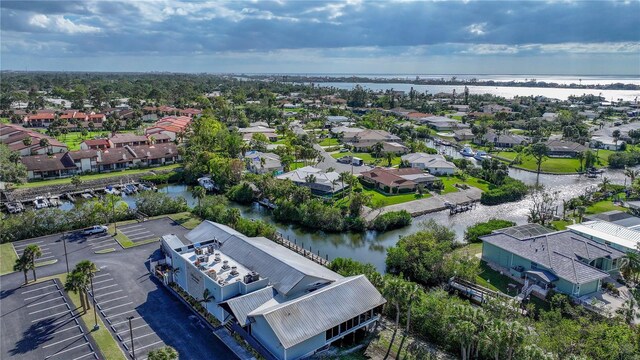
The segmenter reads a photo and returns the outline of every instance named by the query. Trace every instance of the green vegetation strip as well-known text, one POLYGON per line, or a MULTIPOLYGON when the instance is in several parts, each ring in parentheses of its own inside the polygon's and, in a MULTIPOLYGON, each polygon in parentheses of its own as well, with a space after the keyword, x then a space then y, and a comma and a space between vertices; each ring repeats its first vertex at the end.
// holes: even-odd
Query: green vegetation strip
MULTIPOLYGON (((182 164, 174 164, 165 166, 145 168, 143 169, 133 169, 117 172, 113 172, 97 174, 81 175, 80 178, 83 181, 87 181, 115 177, 148 173, 152 171, 154 172, 170 170, 180 167, 182 164)), ((17 185, 16 188, 29 188, 46 186, 67 184, 71 183, 71 178, 65 178, 61 179, 56 179, 32 182, 17 185)))
POLYGON ((180 213, 168 215, 168 217, 177 223, 190 230, 194 228, 202 222, 202 219, 195 215, 189 212, 180 213))
POLYGON ((114 248, 107 248, 109 249, 98 250, 93 253, 100 254, 104 254, 114 252, 117 250, 114 248))
POLYGON ((13 267, 17 258, 17 256, 11 243, 0 244, 0 275, 4 275, 13 272, 13 267))
POLYGON ((54 260, 50 260, 42 262, 36 262, 36 267, 40 267, 49 265, 54 264, 58 262, 58 259, 52 259, 54 260))

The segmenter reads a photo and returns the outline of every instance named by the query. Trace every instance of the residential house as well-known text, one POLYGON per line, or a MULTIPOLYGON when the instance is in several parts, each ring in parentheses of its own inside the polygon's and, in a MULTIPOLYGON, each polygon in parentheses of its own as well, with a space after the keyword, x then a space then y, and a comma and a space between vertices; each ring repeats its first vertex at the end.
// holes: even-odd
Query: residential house
POLYGON ((296 170, 276 176, 277 179, 284 180, 290 180, 299 186, 304 186, 309 187, 314 194, 324 196, 337 193, 348 187, 348 184, 343 184, 340 180, 340 175, 336 172, 327 172, 321 169, 310 166, 306 166, 296 170))
POLYGON ((626 228, 635 230, 640 232, 640 217, 639 217, 627 212, 618 210, 613 210, 605 212, 596 214, 585 215, 583 218, 583 221, 593 221, 600 220, 615 224, 626 228))
POLYGON ((271 141, 277 141, 277 135, 275 129, 267 127, 261 126, 252 126, 254 127, 241 128, 237 130, 243 135, 243 140, 248 141, 252 139, 254 134, 259 134, 257 133, 263 134, 271 141))
POLYGON ((512 148, 519 145, 526 145, 529 139, 524 136, 519 135, 510 133, 497 134, 491 131, 483 135, 481 142, 476 138, 472 141, 477 144, 493 144, 497 148, 512 148))
POLYGON ((407 161, 412 168, 416 168, 427 171, 431 174, 438 175, 450 175, 454 174, 457 168, 452 162, 447 161, 443 155, 437 154, 415 153, 404 155, 400 158, 404 161, 407 161))
POLYGON ((142 135, 138 135, 130 133, 119 133, 112 136, 108 139, 111 148, 117 148, 127 146, 135 146, 144 145, 148 144, 149 140, 148 140, 147 136, 142 135))
POLYGON ((436 180, 435 176, 425 173, 417 168, 408 168, 398 169, 377 167, 372 170, 361 173, 360 180, 365 186, 372 187, 386 193, 392 194, 405 193, 410 193, 415 191, 419 183, 428 184, 436 180))
POLYGON ((387 152, 402 153, 406 152, 407 148, 399 143, 400 139, 399 137, 383 130, 372 130, 368 129, 354 133, 343 133, 343 142, 348 145, 353 147, 357 151, 370 151, 372 146, 378 143, 383 143, 384 148, 383 151, 387 152))
POLYGON ((206 288, 215 301, 201 303, 205 310, 219 321, 225 323, 251 344, 260 344, 264 355, 276 360, 295 360, 305 358, 324 350, 345 337, 363 337, 372 329, 380 318, 383 305, 386 301, 364 275, 344 277, 313 261, 264 237, 248 237, 224 225, 205 221, 185 235, 185 242, 173 234, 162 236, 162 247, 167 265, 183 271, 162 273, 166 283, 172 281, 193 297, 200 297, 206 288))
POLYGON ((603 280, 616 273, 624 263, 625 253, 614 248, 569 230, 546 233, 536 230, 533 235, 528 231, 514 231, 514 228, 497 230, 492 234, 481 237, 483 242, 482 259, 494 267, 516 279, 524 282, 526 288, 530 288, 539 294, 545 296, 548 290, 552 288, 557 291, 578 298, 600 292, 603 280))
POLYGON ((72 176, 78 171, 73 160, 68 153, 57 153, 49 155, 42 155, 24 156, 19 160, 24 164, 27 169, 27 178, 31 180, 72 176))
POLYGON ((554 112, 546 112, 542 115, 542 119, 546 121, 550 121, 550 122, 554 121, 558 119, 558 114, 554 112))
POLYGON ((495 114, 499 112, 503 112, 510 113, 512 112, 512 109, 508 107, 503 106, 496 104, 491 104, 487 105, 482 106, 482 112, 486 114, 495 114))
POLYGON ((421 119, 419 123, 425 124, 430 127, 438 131, 452 131, 460 129, 469 128, 469 125, 456 120, 445 117, 439 116, 432 116, 434 117, 429 117, 421 119))
POLYGON ((67 145, 45 134, 25 128, 19 125, 13 124, 0 124, 0 143, 4 144, 12 151, 16 151, 22 156, 26 156, 38 154, 57 153, 63 153, 67 151, 67 145), (42 147, 40 144, 43 139, 46 139, 48 146, 42 147))
POLYGON ((247 170, 253 173, 258 174, 264 174, 268 173, 278 175, 283 172, 283 166, 278 155, 271 153, 264 153, 256 151, 250 151, 245 154, 245 159, 247 166, 247 170))
POLYGON ((102 149, 106 149, 110 147, 111 145, 108 139, 90 139, 88 140, 84 140, 80 145, 80 149, 83 150, 88 150, 92 149, 95 150, 102 149))
POLYGON ((159 134, 163 134, 169 137, 170 141, 175 141, 180 135, 185 133, 192 122, 192 118, 185 116, 169 116, 161 119, 145 130, 145 134, 148 136, 152 135, 157 137, 159 134))
POLYGON ((633 252, 640 252, 638 246, 640 243, 640 231, 628 228, 624 226, 600 220, 586 221, 582 223, 567 226, 568 229, 573 232, 626 253, 633 252))
POLYGON ((465 129, 455 130, 454 133, 454 139, 459 142, 470 140, 474 139, 475 136, 471 130, 471 129, 467 128, 465 129))
POLYGON ((47 127, 56 120, 56 116, 55 112, 41 112, 43 113, 32 114, 26 115, 23 120, 26 126, 35 127, 47 127))
POLYGON ((553 157, 576 157, 578 153, 588 150, 586 146, 575 142, 560 140, 551 140, 546 142, 549 149, 549 153, 548 156, 553 157))
POLYGON ((96 113, 92 113, 88 115, 88 117, 87 121, 91 122, 95 124, 100 124, 101 126, 103 122, 106 121, 106 117, 105 114, 96 113))
POLYGON ((344 116, 328 116, 327 115, 326 120, 327 125, 331 126, 334 124, 345 123, 350 121, 350 119, 348 117, 344 116))

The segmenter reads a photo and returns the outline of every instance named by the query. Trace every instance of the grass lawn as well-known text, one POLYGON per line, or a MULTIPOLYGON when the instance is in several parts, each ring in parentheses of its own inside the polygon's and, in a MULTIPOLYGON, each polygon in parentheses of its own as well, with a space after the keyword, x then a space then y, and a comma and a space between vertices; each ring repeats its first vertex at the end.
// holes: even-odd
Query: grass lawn
POLYGON ((596 214, 604 212, 616 210, 625 211, 626 209, 622 207, 612 204, 614 203, 610 200, 604 200, 595 203, 587 207, 586 212, 586 214, 596 214))
MULTIPOLYGON (((388 165, 386 158, 383 156, 377 159, 373 157, 372 153, 354 152, 356 153, 350 152, 339 153, 341 152, 337 153, 331 154, 331 156, 337 159, 346 156, 354 156, 359 158, 363 160, 366 164, 371 165, 376 165, 384 166, 388 165)), ((400 156, 395 156, 392 160, 392 167, 400 164, 401 160, 400 156)))
POLYGON ((573 221, 563 220, 558 220, 556 221, 552 221, 551 224, 557 230, 564 230, 566 229, 568 225, 572 225, 573 223, 573 221))
POLYGON ((483 191, 488 191, 492 185, 484 180, 469 176, 467 176, 465 180, 461 180, 463 179, 457 175, 454 176, 445 176, 439 177, 442 181, 444 185, 444 189, 441 194, 445 194, 459 191, 459 189, 453 185, 456 184, 464 184, 478 188, 483 191))
POLYGON ((290 170, 292 171, 303 167, 306 165, 302 162, 295 162, 291 164, 290 165, 290 170))
POLYGON ((337 139, 333 138, 325 138, 327 139, 323 139, 319 144, 321 146, 337 146, 339 145, 339 141, 337 139))
MULTIPOLYGON (((174 164, 170 165, 140 169, 131 169, 117 172, 101 173, 97 174, 81 175, 80 179, 84 181, 115 177, 145 173, 152 171, 156 172, 159 171, 165 171, 175 169, 182 166, 181 164, 174 164)), ((44 186, 68 184, 71 183, 71 178, 64 178, 62 179, 56 179, 40 181, 30 182, 14 186, 17 188, 28 188, 44 186)))
MULTIPOLYGON (((362 192, 364 194, 370 196, 372 203, 380 204, 382 206, 386 206, 398 204, 415 200, 424 199, 430 197, 430 194, 426 193, 422 195, 415 194, 413 193, 407 194, 391 195, 387 195, 372 189, 363 189, 362 192)), ((346 194, 344 197, 336 201, 336 205, 341 205, 349 203, 349 198, 346 194)))
POLYGON ((482 242, 477 242, 479 243, 469 243, 464 246, 459 248, 454 251, 461 254, 466 254, 470 257, 472 257, 482 253, 482 242))
MULTIPOLYGON (((578 159, 572 158, 548 158, 541 164, 541 171, 545 172, 560 173, 575 173, 580 167, 580 163, 578 159)), ((532 156, 522 155, 522 163, 514 166, 525 168, 529 170, 536 171, 537 169, 537 165, 535 160, 532 156)), ((606 167, 608 164, 608 157, 614 151, 606 150, 599 150, 598 153, 599 163, 596 167, 606 167)), ((496 156, 511 160, 515 159, 518 153, 514 152, 503 151, 495 153, 496 156)))
POLYGON ((11 243, 0 244, 0 275, 7 274, 13 272, 13 266, 17 258, 17 256, 13 248, 11 243))
POLYGON ((177 223, 190 230, 194 228, 202 222, 202 221, 199 217, 195 215, 190 212, 184 212, 180 213, 168 215, 169 218, 173 220, 177 223))
MULTIPOLYGON (((95 321, 93 313, 93 306, 91 310, 80 316, 86 327, 89 331, 88 335, 92 337, 105 358, 111 360, 124 360, 126 359, 124 354, 99 316, 97 317, 99 328, 98 330, 92 331, 95 321)), ((80 295, 72 292, 67 292, 75 308, 80 308, 80 295)), ((63 285, 66 280, 66 274, 61 274, 56 276, 63 285)))
POLYGON ((282 138, 274 142, 271 142, 271 144, 278 144, 287 145, 289 144, 288 139, 284 138, 282 138))
POLYGON ((516 295, 512 289, 510 293, 509 290, 508 284, 516 282, 507 277, 492 269, 483 261, 481 261, 480 266, 480 274, 478 275, 477 282, 480 285, 489 288, 493 290, 499 291, 512 296, 516 295))
POLYGON ((56 139, 66 144, 70 151, 78 150, 80 149, 80 145, 84 140, 91 139, 95 137, 100 137, 105 134, 109 135, 109 131, 89 131, 87 136, 83 137, 81 132, 70 132, 66 134, 62 134, 56 137, 56 139))

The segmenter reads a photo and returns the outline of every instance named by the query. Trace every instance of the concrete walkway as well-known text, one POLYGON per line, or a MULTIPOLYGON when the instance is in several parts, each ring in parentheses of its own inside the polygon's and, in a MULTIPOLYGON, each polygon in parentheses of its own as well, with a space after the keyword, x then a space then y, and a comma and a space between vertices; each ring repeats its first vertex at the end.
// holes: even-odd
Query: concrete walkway
POLYGON ((372 210, 367 212, 365 216, 366 221, 370 221, 381 214, 388 212, 405 210, 410 213, 413 218, 424 214, 441 211, 447 209, 446 203, 457 205, 465 204, 479 201, 482 193, 482 191, 474 187, 470 187, 468 189, 442 195, 434 195, 428 198, 411 201, 399 204, 391 205, 384 207, 378 210, 372 210))

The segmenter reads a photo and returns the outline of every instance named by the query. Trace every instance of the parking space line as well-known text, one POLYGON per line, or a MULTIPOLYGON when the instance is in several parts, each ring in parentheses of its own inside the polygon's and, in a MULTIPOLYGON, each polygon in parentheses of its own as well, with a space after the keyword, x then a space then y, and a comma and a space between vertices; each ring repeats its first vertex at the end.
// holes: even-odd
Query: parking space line
POLYGON ((34 320, 31 321, 32 323, 47 319, 60 315, 64 314, 68 314, 71 312, 68 310, 62 312, 54 314, 41 318, 34 320))
POLYGON ((148 233, 152 232, 146 229, 135 229, 131 231, 122 231, 125 235, 130 236, 128 235, 133 235, 141 233, 148 233))
POLYGON ((134 225, 131 225, 123 227, 120 227, 120 230, 125 230, 138 227, 144 227, 144 225, 138 224, 134 225))
POLYGON ((40 297, 44 297, 51 294, 56 293, 60 293, 60 290, 55 290, 57 291, 48 292, 50 293, 41 294, 27 298, 24 299, 24 301, 26 301, 40 297))
POLYGON ((14 243, 14 247, 25 247, 29 245, 42 243, 45 241, 43 240, 39 240, 41 241, 37 241, 26 244, 19 244, 15 245, 14 243))
POLYGON ((76 346, 53 354, 45 357, 45 359, 48 359, 54 356, 56 356, 67 352, 83 346, 87 346, 90 344, 87 342, 84 343, 76 346))
POLYGON ((111 278, 109 279, 102 280, 95 282, 93 282, 94 285, 106 282, 112 281, 115 279, 111 278))
POLYGON ((111 238, 111 235, 107 235, 109 236, 103 236, 95 238, 87 239, 86 238, 85 242, 92 242, 102 240, 109 238, 111 238))
POLYGON ((39 288, 26 291, 25 291, 21 293, 22 295, 33 292, 38 291, 42 289, 48 288, 51 287, 56 287, 56 285, 54 282, 53 284, 45 286, 39 288))
POLYGON ((117 308, 128 305, 132 304, 134 302, 130 302, 126 303, 114 306, 109 308, 103 309, 101 310, 103 311, 107 311, 117 308))
POLYGON ((58 341, 54 343, 48 344, 44 346, 43 347, 43 348, 47 348, 51 346, 56 345, 63 342, 68 341, 72 339, 79 339, 80 337, 84 337, 84 333, 80 333, 82 334, 75 335, 62 340, 58 341))
POLYGON ((92 352, 75 358, 72 360, 78 360, 86 357, 91 355, 95 358, 97 359, 96 355, 95 357, 95 352, 92 352))
POLYGON ((155 342, 148 345, 147 345, 141 347, 137 347, 134 349, 139 350, 140 350, 144 348, 149 347, 160 343, 164 343, 163 342, 162 340, 155 342))
MULTIPOLYGON (((96 299, 99 299, 110 295, 116 293, 124 291, 121 289, 118 290, 116 290, 112 292, 105 294, 98 295, 97 294, 96 299)), ((99 300, 98 302, 100 302, 99 300)), ((93 297, 93 294, 92 295, 93 297)))
POLYGON ((134 309, 120 313, 112 315, 105 316, 108 318, 111 318, 119 316, 125 314, 137 311, 134 309))
POLYGON ((76 329, 80 330, 80 331, 83 335, 84 333, 81 327, 77 325, 75 325, 75 326, 61 330, 53 332, 53 334, 57 334, 71 330, 76 329))
POLYGON ((37 303, 29 305, 27 305, 27 308, 36 306, 41 305, 48 302, 59 300, 64 300, 64 298, 62 297, 57 297, 52 299, 41 301, 37 303))
POLYGON ((123 296, 108 300, 104 301, 99 301, 98 304, 102 306, 103 305, 110 302, 126 298, 129 297, 126 295, 124 296, 123 296))
POLYGON ((95 290, 96 292, 101 290, 104 289, 117 286, 119 285, 115 284, 111 284, 113 285, 109 285, 99 288, 95 288, 95 290))
POLYGON ((42 257, 38 258, 36 262, 39 262, 43 260, 49 259, 56 258, 56 256, 48 256, 46 257, 42 257))
MULTIPOLYGON (((134 341, 151 335, 155 335, 156 333, 154 332, 153 332, 139 336, 134 336, 134 341)), ((122 337, 124 342, 126 340, 130 341, 130 337, 128 336, 124 337, 122 337)))
MULTIPOLYGON (((131 330, 136 330, 136 329, 149 326, 146 322, 145 324, 131 328, 131 330)), ((129 330, 128 328, 124 330, 116 333, 118 335, 129 332, 129 330)))
MULTIPOLYGON (((128 320, 123 320, 125 321, 121 321, 116 323, 112 323, 111 326, 114 326, 125 323, 128 323, 128 320)), ((133 321, 140 320, 142 320, 142 317, 133 317, 135 318, 131 320, 133 321)))
POLYGON ((100 273, 99 275, 95 275, 94 278, 95 279, 106 276, 108 276, 111 274, 109 273, 100 273))
POLYGON ((94 249, 97 249, 115 245, 116 244, 110 241, 108 241, 104 244, 102 243, 98 243, 102 245, 97 245, 99 246, 92 245, 93 250, 94 249))
POLYGON ((31 315, 45 311, 58 307, 63 306, 67 306, 67 304, 65 301, 64 303, 56 305, 54 305, 50 307, 43 309, 34 311, 29 313, 29 315, 31 315))

